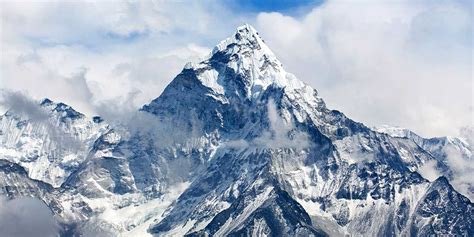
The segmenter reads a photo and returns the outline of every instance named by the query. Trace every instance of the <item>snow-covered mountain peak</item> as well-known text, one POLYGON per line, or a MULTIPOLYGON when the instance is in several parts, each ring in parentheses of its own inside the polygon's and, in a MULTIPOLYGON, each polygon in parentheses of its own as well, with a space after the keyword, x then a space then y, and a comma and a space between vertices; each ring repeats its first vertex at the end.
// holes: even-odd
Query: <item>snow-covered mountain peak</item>
POLYGON ((54 187, 58 187, 64 182, 68 175, 86 159, 89 148, 100 135, 108 129, 108 125, 99 117, 89 118, 66 104, 61 102, 55 102, 47 98, 40 101, 33 101, 23 105, 28 108, 27 112, 19 108, 12 108, 0 117, 0 149, 1 159, 16 163, 23 167, 30 178, 42 181, 51 185, 54 187))
MULTIPOLYGON (((424 138, 410 130, 406 128, 399 127, 386 125, 378 126, 371 127, 371 129, 380 133, 383 133, 393 137, 400 138, 406 138, 418 141, 424 138)), ((440 137, 436 137, 428 138, 444 145, 447 144, 452 144, 457 146, 467 148, 473 146, 467 142, 465 138, 461 137, 445 136, 440 137)))
POLYGON ((217 44, 207 58, 199 63, 187 63, 182 72, 192 71, 203 85, 213 90, 213 95, 225 102, 225 97, 229 97, 229 94, 237 95, 238 97, 252 100, 259 97, 268 87, 281 88, 288 92, 298 90, 304 94, 314 95, 316 91, 298 79, 292 74, 285 71, 281 63, 252 26, 246 24, 237 28, 236 33, 217 44))
POLYGON ((54 104, 54 102, 48 98, 44 98, 40 103, 41 106, 49 106, 53 104, 54 104))
POLYGON ((252 26, 244 25, 230 38, 221 42, 203 62, 188 65, 174 78, 161 95, 133 116, 129 126, 109 125, 99 117, 88 118, 65 104, 46 99, 21 110, 18 105, 11 115, 0 116, 0 194, 10 197, 35 196, 44 201, 61 222, 65 235, 86 235, 110 230, 112 236, 290 236, 435 236, 473 236, 474 205, 454 189, 460 186, 469 196, 473 186, 454 173, 473 174, 472 169, 449 164, 469 164, 472 152, 452 143, 455 139, 439 138, 425 139, 409 131, 398 128, 371 129, 347 117, 341 112, 327 108, 315 90, 284 70, 281 64, 252 26), (25 119, 14 112, 27 114, 37 119, 25 119), (438 173, 446 177, 438 179, 438 173))
POLYGON ((371 127, 372 130, 389 135, 393 137, 406 138, 404 137, 408 138, 414 135, 419 136, 417 135, 408 129, 400 127, 394 126, 384 125, 380 125, 382 126, 377 126, 371 127))
POLYGON ((316 117, 325 107, 323 100, 319 97, 316 90, 298 79, 292 74, 285 71, 282 65, 260 37, 255 29, 247 24, 238 28, 235 34, 217 45, 208 58, 196 64, 188 64, 174 79, 166 88, 163 93, 149 104, 144 106, 143 110, 156 115, 169 117, 171 115, 181 117, 185 120, 189 119, 189 108, 193 108, 199 120, 205 121, 208 133, 217 128, 222 128, 226 131, 233 131, 242 129, 246 124, 250 127, 256 122, 248 119, 252 116, 256 116, 254 110, 264 111, 271 98, 280 110, 282 103, 288 109, 295 106, 295 110, 291 109, 295 114, 294 119, 289 113, 280 111, 277 114, 284 116, 287 122, 295 119, 301 122, 313 115, 313 120, 320 120, 316 117), (263 106, 258 109, 254 106, 263 106))
MULTIPOLYGON (((284 120, 288 122, 294 119, 301 121, 308 119, 310 114, 314 115, 319 114, 315 110, 322 111, 325 107, 324 103, 318 95, 316 90, 298 79, 292 74, 285 71, 282 65, 260 37, 255 29, 247 24, 238 28, 235 34, 217 45, 208 58, 196 64, 188 64, 174 79, 166 88, 163 93, 149 104, 144 106, 143 110, 156 115, 169 117, 168 113, 180 117, 185 120, 189 119, 189 108, 193 108, 199 120, 205 121, 208 133, 217 128, 222 128, 226 131, 233 131, 242 129, 246 124, 250 127, 255 123, 248 119, 255 110, 264 110, 271 98, 278 106, 284 104, 288 109, 294 105, 296 112, 294 118, 288 113, 279 111, 279 115, 286 113, 284 120), (258 109, 254 106, 264 106, 258 109)), ((319 120, 314 116, 314 120, 319 120)))
POLYGON ((40 106, 45 109, 47 110, 45 111, 51 112, 55 115, 62 120, 71 119, 69 120, 85 119, 86 117, 85 115, 77 111, 70 106, 66 104, 61 102, 57 102, 57 103, 47 98, 46 98, 42 100, 41 99, 40 106))
POLYGON ((222 41, 217 45, 213 48, 212 55, 217 53, 226 51, 230 50, 243 49, 247 49, 264 54, 267 54, 267 56, 274 56, 273 52, 268 48, 259 34, 253 27, 248 24, 245 24, 237 28, 236 33, 232 36, 222 41))

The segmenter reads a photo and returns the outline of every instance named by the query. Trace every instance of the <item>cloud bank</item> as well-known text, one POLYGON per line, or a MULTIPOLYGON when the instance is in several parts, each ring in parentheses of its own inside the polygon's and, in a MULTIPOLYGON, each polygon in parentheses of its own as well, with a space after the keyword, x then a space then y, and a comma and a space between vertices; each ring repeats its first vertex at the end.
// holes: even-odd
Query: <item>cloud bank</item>
POLYGON ((89 114, 101 114, 100 104, 118 105, 129 104, 136 109, 159 95, 163 89, 183 67, 187 61, 197 60, 221 40, 231 35, 238 25, 247 22, 254 25, 288 70, 317 89, 330 107, 343 111, 353 118, 371 126, 387 124, 409 128, 424 136, 458 135, 459 127, 471 124, 473 119, 472 46, 472 9, 469 1, 414 1, 402 0, 386 2, 371 0, 355 4, 336 0, 301 4, 298 11, 290 13, 284 9, 256 6, 249 12, 235 8, 235 2, 206 0, 191 3, 178 1, 100 2, 39 2, 33 3, 6 1, 1 2, 1 59, 0 88, 16 91, 24 91, 36 99, 47 97, 70 104, 82 112, 89 114), (129 94, 135 94, 132 101, 129 94), (263 12, 273 10, 281 12, 263 12))
POLYGON ((458 1, 366 1, 356 4, 336 0, 326 2, 301 18, 288 16, 277 13, 260 13, 257 18, 257 28, 288 70, 317 89, 330 107, 343 111, 352 118, 370 125, 390 124, 408 128, 424 136, 456 135, 459 128, 473 122, 472 44, 472 11, 469 3, 458 1))
POLYGON ((19 198, 11 200, 7 200, 1 197, 0 198, 0 236, 10 237, 34 237, 38 236, 51 237, 58 236, 59 227, 48 207, 40 200, 32 198, 19 198))
POLYGON ((130 93, 136 93, 133 104, 136 109, 159 95, 164 88, 179 72, 187 61, 191 61, 208 53, 213 44, 219 41, 239 24, 240 18, 235 16, 220 5, 209 1, 194 2, 156 1, 130 2, 126 1, 114 2, 107 1, 98 3, 82 1, 21 2, 15 1, 2 1, 0 6, 2 52, 1 57, 0 88, 16 91, 24 91, 37 99, 46 97, 72 105, 81 112, 92 114, 101 113, 96 105, 101 102, 125 103, 130 93), (225 16, 232 20, 222 21, 225 16))

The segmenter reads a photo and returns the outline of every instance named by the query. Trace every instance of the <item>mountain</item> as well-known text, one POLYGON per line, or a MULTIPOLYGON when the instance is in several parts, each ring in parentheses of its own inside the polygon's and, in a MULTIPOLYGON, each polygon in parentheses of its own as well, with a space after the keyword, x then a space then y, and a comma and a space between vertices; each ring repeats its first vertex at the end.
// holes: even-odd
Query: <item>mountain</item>
POLYGON ((41 101, 37 116, 30 118, 9 112, 0 117, 0 145, 1 143, 0 152, 4 159, 20 165, 26 169, 30 178, 48 183, 55 187, 59 187, 70 174, 74 170, 86 159, 88 153, 88 149, 99 136, 106 128, 106 126, 99 117, 89 118, 63 103, 55 103, 48 99, 41 101))
POLYGON ((422 175, 428 179, 433 179, 442 175, 448 178, 455 188, 472 200, 474 200, 474 182, 469 178, 470 174, 474 173, 473 147, 468 143, 466 138, 451 137, 447 136, 443 137, 424 138, 407 129, 387 126, 382 126, 380 127, 374 127, 373 130, 390 135, 395 138, 412 140, 414 142, 420 147, 429 153, 434 159, 421 162, 417 165, 417 169, 422 175))
POLYGON ((430 147, 420 145, 422 140, 393 136, 370 128, 347 117, 343 113, 328 108, 315 90, 287 72, 253 27, 243 24, 234 35, 218 44, 207 58, 198 63, 188 63, 158 98, 143 106, 130 121, 121 125, 109 125, 97 117, 90 119, 65 105, 47 100, 40 105, 49 118, 40 122, 19 118, 9 112, 2 117, 0 180, 0 193, 11 198, 27 195, 39 198, 49 206, 61 224, 63 234, 142 236, 146 234, 161 236, 336 236, 344 235, 389 236, 474 235, 474 207, 471 201, 456 190, 444 176, 430 182, 416 171, 427 162, 440 159, 430 147), (55 139, 33 139, 54 137, 49 130, 60 131, 79 142, 49 142, 55 139), (38 158, 30 159, 34 150, 39 150, 38 158), (77 151, 75 157, 69 159, 70 151, 77 151), (18 127, 19 122, 26 124, 29 129, 18 127))

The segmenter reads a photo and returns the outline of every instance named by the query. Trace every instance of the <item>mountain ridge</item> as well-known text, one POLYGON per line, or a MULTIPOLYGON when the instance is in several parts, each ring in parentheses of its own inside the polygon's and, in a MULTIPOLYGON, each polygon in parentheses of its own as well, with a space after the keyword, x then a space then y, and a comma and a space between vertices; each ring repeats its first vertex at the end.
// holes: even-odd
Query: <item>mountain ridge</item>
MULTIPOLYGON (((372 236, 454 234, 472 234, 474 209, 471 201, 455 191, 446 178, 439 178, 431 183, 416 172, 421 165, 436 158, 413 140, 393 137, 373 130, 348 118, 341 112, 328 109, 316 90, 287 73, 253 27, 246 25, 238 28, 236 33, 216 46, 208 58, 199 63, 187 64, 160 96, 141 108, 136 118, 145 132, 124 134, 100 120, 102 129, 87 147, 87 154, 67 177, 60 187, 40 194, 37 190, 29 194, 45 200, 63 224, 77 233, 86 233, 100 223, 113 233, 132 236, 139 234, 190 236, 222 235, 255 236, 284 235, 321 236, 343 234, 368 235, 372 236), (445 212, 437 207, 440 203, 451 208, 445 212)), ((29 181, 17 182, 7 175, 0 185, 0 193, 6 193, 14 187, 19 190, 29 181)), ((68 115, 67 105, 56 105, 61 114, 68 115)), ((32 179, 21 172, 21 180, 32 179)), ((0 175, 12 171, 0 168, 0 175)), ((8 161, 19 162, 6 156, 8 161)))

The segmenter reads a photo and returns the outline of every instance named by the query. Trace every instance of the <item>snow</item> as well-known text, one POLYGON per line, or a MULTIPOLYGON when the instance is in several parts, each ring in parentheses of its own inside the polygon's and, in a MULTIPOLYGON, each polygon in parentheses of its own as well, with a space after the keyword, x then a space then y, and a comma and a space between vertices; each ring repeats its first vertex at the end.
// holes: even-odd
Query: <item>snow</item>
MULTIPOLYGON (((243 73, 250 72, 250 79, 251 81, 246 89, 251 98, 256 98, 271 85, 283 88, 291 94, 298 90, 303 95, 301 99, 307 101, 311 106, 315 106, 314 90, 291 74, 286 72, 279 61, 274 54, 263 41, 254 28, 248 24, 237 28, 237 34, 228 38, 219 43, 213 50, 206 60, 210 60, 212 56, 218 53, 224 53, 230 55, 237 55, 237 60, 228 62, 227 66, 238 73, 243 73)), ((211 68, 206 67, 207 63, 187 63, 185 69, 193 69, 200 71, 198 78, 205 86, 213 90, 216 95, 224 95, 225 91, 219 80, 219 72, 211 68)))
POLYGON ((380 126, 372 127, 373 130, 378 132, 380 133, 384 133, 393 137, 399 137, 403 138, 404 137, 408 137, 411 131, 407 129, 399 127, 392 126, 386 125, 382 125, 380 126))
MULTIPOLYGON (((227 235, 233 230, 242 225, 245 220, 257 209, 266 201, 270 194, 273 189, 272 187, 267 187, 264 191, 256 196, 251 202, 247 203, 243 211, 240 215, 238 215, 236 219, 233 219, 232 217, 228 219, 224 225, 220 228, 218 232, 215 233, 216 236, 223 236, 227 235)), ((258 185, 258 181, 256 181, 254 185, 258 185)))
MULTIPOLYGON (((106 128, 107 125, 94 123, 91 119, 82 116, 72 119, 65 117, 65 112, 60 110, 56 110, 56 107, 62 104, 52 102, 39 108, 51 117, 38 121, 14 116, 8 112, 4 115, 0 117, 0 130, 5 132, 0 133, 0 150, 7 160, 17 163, 24 167, 27 171, 30 178, 43 181, 50 184, 54 187, 60 187, 70 173, 67 168, 77 167, 86 157, 90 146, 106 128)), ((72 109, 63 103, 61 109, 72 109)))
POLYGON ((372 161, 374 158, 372 153, 372 149, 368 145, 368 140, 360 135, 349 136, 344 138, 340 140, 335 141, 334 144, 339 152, 340 157, 344 160, 351 164, 367 161, 372 161))
MULTIPOLYGON (((429 142, 408 130, 386 126, 374 129, 377 134, 361 125, 356 129, 344 123, 350 119, 327 109, 315 90, 284 70, 280 62, 266 45, 252 26, 240 26, 236 34, 217 45, 209 56, 199 63, 188 63, 183 69, 194 71, 202 85, 210 89, 203 94, 186 94, 192 101, 179 101, 193 103, 205 96, 214 107, 217 121, 207 121, 205 117, 201 118, 205 124, 218 124, 216 129, 178 144, 172 144, 165 148, 156 148, 154 138, 145 136, 130 141, 105 123, 97 124, 85 116, 64 119, 70 106, 62 105, 58 112, 53 112, 58 103, 48 103, 43 107, 52 115, 48 123, 37 123, 8 115, 1 116, 0 153, 2 157, 25 168, 29 177, 60 187, 69 176, 74 182, 67 184, 72 186, 60 191, 33 193, 47 200, 56 200, 61 211, 57 217, 66 222, 100 223, 115 235, 128 236, 148 236, 150 228, 171 216, 173 230, 157 235, 178 236, 204 229, 218 213, 230 207, 235 200, 244 200, 245 205, 230 217, 217 232, 216 236, 223 236, 241 228, 252 213, 268 200, 277 186, 290 194, 315 221, 315 225, 334 235, 375 235, 403 202, 409 203, 409 218, 416 216, 415 209, 430 185, 422 179, 401 189, 402 177, 409 174, 393 167, 375 154, 390 154, 391 163, 414 170, 431 159, 447 145, 452 145, 464 155, 473 157, 466 141, 454 138, 435 138, 429 142), (369 185, 364 191, 370 192, 377 188, 392 187, 397 191, 386 199, 375 199, 368 193, 363 200, 355 198, 356 190, 369 185), (246 122, 240 128, 225 130, 231 110, 224 110, 230 105, 242 106, 233 119, 246 122), (246 98, 229 95, 228 80, 243 80, 238 83, 247 93, 246 98), (220 66, 215 68, 209 60, 218 55, 232 56, 220 66), (377 179, 358 178, 359 167, 371 168, 368 173, 377 175, 377 179), (262 96, 269 87, 281 89, 283 95, 266 98, 262 96), (182 176, 168 166, 177 165, 181 170, 181 160, 191 164, 182 176), (226 177, 213 185, 198 186, 207 183, 207 174, 226 177), (313 138, 306 135, 306 128, 316 128, 322 133, 313 138), (229 69, 241 77, 224 78, 229 69), (184 191, 198 189, 197 194, 184 195, 177 201, 184 191), (72 140, 55 139, 57 134, 65 135, 72 140), (333 135, 340 130, 349 131, 346 135, 333 135), (321 149, 314 149, 309 142, 317 143, 321 149), (374 169, 364 165, 371 162, 377 165, 374 169), (348 222, 344 225, 337 224, 340 220, 348 222), (77 140, 81 146, 71 146, 77 140), (336 197, 341 189, 344 196, 336 197)), ((254 235, 266 236, 269 232, 269 222, 256 218, 254 235)), ((186 111, 174 111, 169 118, 187 122, 186 111)), ((13 178, 8 177, 7 187, 30 187, 13 178)), ((285 218, 278 207, 275 214, 280 218, 285 218)), ((410 233, 405 229, 394 234, 402 235, 410 233)), ((174 100, 165 106, 176 108, 174 100)), ((32 192, 30 188, 22 188, 25 193, 32 192)))
POLYGON ((198 79, 202 82, 204 86, 214 89, 212 90, 219 95, 223 95, 225 92, 223 86, 218 83, 218 77, 219 75, 217 71, 213 69, 208 69, 210 70, 206 70, 202 73, 198 75, 198 79))
POLYGON ((89 198, 81 196, 74 199, 78 200, 79 199, 84 201, 94 210, 100 213, 92 221, 100 223, 103 222, 111 226, 106 230, 113 233, 116 235, 127 237, 138 236, 151 236, 148 232, 149 226, 156 221, 161 219, 166 210, 190 184, 188 181, 183 183, 179 183, 169 188, 167 192, 159 198, 149 200, 141 194, 128 194, 122 195, 110 194, 103 198, 89 198))

